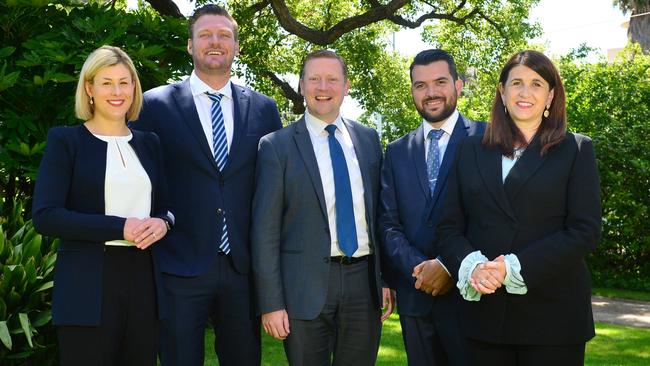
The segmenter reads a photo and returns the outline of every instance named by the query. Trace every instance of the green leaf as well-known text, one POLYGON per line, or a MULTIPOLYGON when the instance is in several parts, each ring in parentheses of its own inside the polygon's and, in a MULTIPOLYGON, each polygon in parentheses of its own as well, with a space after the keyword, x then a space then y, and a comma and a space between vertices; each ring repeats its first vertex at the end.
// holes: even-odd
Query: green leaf
POLYGON ((44 310, 34 317, 32 324, 35 328, 38 328, 47 324, 51 321, 52 317, 51 312, 50 310, 44 310))
POLYGON ((51 80, 52 80, 58 83, 62 83, 73 82, 77 80, 78 79, 74 76, 62 73, 55 73, 51 75, 51 80))
POLYGON ((25 282, 26 286, 31 286, 37 279, 35 263, 35 261, 34 257, 30 257, 26 264, 24 265, 25 271, 25 282))
POLYGON ((30 258, 40 261, 41 259, 41 245, 42 237, 39 235, 35 235, 32 240, 31 240, 23 247, 21 261, 22 263, 26 263, 30 258))
POLYGON ((38 86, 40 86, 44 84, 44 81, 42 77, 38 75, 34 75, 33 79, 33 83, 38 86))
POLYGON ((25 313, 19 313, 19 317, 21 326, 22 329, 25 334, 29 346, 33 348, 33 344, 32 339, 33 336, 29 319, 27 314, 25 313))
POLYGON ((10 88, 14 86, 18 80, 20 75, 20 71, 15 71, 8 74, 4 75, 1 76, 0 81, 0 91, 2 91, 10 88))
POLYGON ((53 285, 54 281, 48 281, 35 290, 35 292, 40 292, 46 290, 47 290, 53 287, 53 285))
POLYGON ((6 46, 8 47, 1 48, 0 51, 0 58, 4 58, 10 56, 14 52, 16 48, 11 46, 6 46))
POLYGON ((6 320, 7 314, 7 306, 2 297, 0 297, 0 319, 6 320))
POLYGON ((12 340, 6 321, 0 321, 0 340, 4 345, 4 346, 10 350, 12 349, 12 340))

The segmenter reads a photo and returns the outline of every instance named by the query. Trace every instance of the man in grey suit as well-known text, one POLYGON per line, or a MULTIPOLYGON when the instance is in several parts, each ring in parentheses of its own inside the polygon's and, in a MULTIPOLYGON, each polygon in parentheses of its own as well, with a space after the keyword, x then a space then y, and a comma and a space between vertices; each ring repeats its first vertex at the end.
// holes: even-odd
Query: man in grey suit
POLYGON ((265 331, 277 339, 284 340, 285 351, 290 365, 374 365, 379 343, 381 322, 391 314, 392 304, 389 290, 381 288, 378 247, 375 232, 380 177, 381 148, 376 131, 340 117, 340 107, 349 88, 345 61, 333 51, 321 50, 308 54, 303 62, 300 77, 300 89, 307 105, 307 111, 303 117, 291 125, 260 139, 256 172, 256 192, 253 200, 252 251, 253 269, 259 310, 265 331), (384 302, 386 311, 380 314, 384 302))

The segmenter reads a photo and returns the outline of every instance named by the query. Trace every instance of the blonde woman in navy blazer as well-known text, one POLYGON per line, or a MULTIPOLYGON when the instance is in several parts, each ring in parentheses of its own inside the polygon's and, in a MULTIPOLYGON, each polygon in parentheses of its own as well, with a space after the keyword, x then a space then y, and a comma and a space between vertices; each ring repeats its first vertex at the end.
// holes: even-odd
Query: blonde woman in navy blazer
POLYGON ((466 340, 471 365, 582 365, 584 361, 585 343, 595 335, 590 298, 590 278, 584 258, 598 245, 601 229, 601 211, 597 167, 592 141, 586 136, 566 132, 565 92, 558 72, 547 56, 535 51, 523 51, 513 56, 502 70, 489 124, 484 137, 469 137, 460 146, 454 167, 450 173, 445 214, 438 227, 443 262, 454 277, 464 299, 461 310, 461 327, 466 340))
POLYGON ((151 245, 163 238, 173 223, 173 217, 165 206, 161 152, 156 134, 129 130, 125 121, 137 118, 142 102, 142 90, 132 61, 120 48, 103 46, 90 54, 83 66, 77 88, 75 107, 77 117, 86 121, 80 125, 56 127, 50 130, 34 193, 33 222, 39 233, 60 238, 53 294, 53 323, 56 327, 62 365, 155 365, 158 339, 157 271, 151 245))

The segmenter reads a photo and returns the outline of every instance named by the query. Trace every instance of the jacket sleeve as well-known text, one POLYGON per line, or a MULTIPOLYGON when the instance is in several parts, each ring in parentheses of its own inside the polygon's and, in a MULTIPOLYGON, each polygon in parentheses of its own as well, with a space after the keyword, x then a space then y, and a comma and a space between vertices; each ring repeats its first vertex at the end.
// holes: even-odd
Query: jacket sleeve
POLYGON ((74 193, 70 191, 75 172, 73 166, 76 153, 69 129, 63 128, 54 128, 49 131, 45 153, 40 165, 33 198, 32 217, 35 228, 40 234, 71 240, 77 240, 101 242, 112 240, 123 239, 124 218, 100 214, 92 214, 77 212, 66 207, 69 196, 74 193))
POLYGON ((395 187, 395 178, 393 172, 392 151, 390 145, 386 151, 381 171, 381 185, 379 225, 383 256, 387 259, 390 265, 398 269, 401 274, 407 278, 411 278, 414 267, 424 261, 429 259, 415 247, 410 244, 407 238, 402 225, 398 205, 398 199, 395 187))
POLYGON ((576 265, 590 253, 594 251, 601 235, 602 218, 599 179, 594 150, 591 139, 584 136, 577 137, 577 151, 572 166, 567 187, 562 189, 566 189, 566 216, 564 222, 564 229, 531 243, 516 254, 521 264, 521 273, 526 284, 530 288, 543 284, 548 278, 565 271, 576 265))
POLYGON ((283 182, 283 168, 279 157, 272 143, 263 137, 260 141, 256 169, 256 187, 253 202, 252 215, 251 238, 252 265, 259 312, 262 314, 286 308, 285 304, 280 259, 280 245, 282 224, 284 195, 283 182))

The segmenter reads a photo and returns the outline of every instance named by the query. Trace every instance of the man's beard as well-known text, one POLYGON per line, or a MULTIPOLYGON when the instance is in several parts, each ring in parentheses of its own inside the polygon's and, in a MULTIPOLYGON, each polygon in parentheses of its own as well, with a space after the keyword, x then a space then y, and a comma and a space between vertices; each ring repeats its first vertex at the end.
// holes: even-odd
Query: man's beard
POLYGON ((443 121, 453 114, 456 107, 456 98, 448 100, 443 97, 432 97, 424 100, 421 104, 423 106, 429 101, 438 99, 444 101, 442 109, 435 113, 435 114, 427 112, 424 108, 417 105, 416 104, 416 108, 421 117, 425 120, 430 123, 435 123, 443 121))

